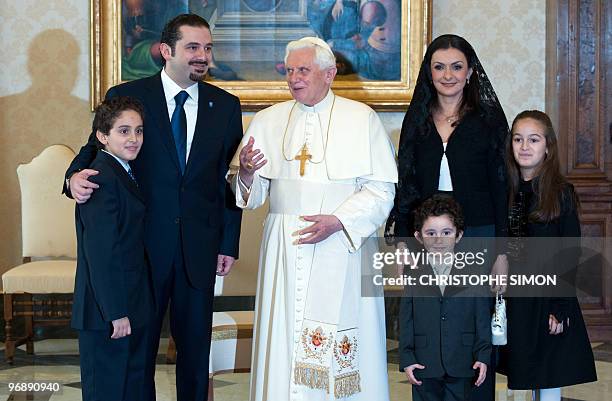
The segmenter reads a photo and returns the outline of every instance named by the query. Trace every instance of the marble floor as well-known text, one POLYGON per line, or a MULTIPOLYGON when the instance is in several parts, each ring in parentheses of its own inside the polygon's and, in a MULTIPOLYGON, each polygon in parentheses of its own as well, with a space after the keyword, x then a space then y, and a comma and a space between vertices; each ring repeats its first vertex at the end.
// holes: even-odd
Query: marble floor
MULTIPOLYGON (((5 362, 0 362, 0 401, 34 400, 71 401, 81 400, 77 342, 73 339, 67 340, 45 340, 36 342, 35 347, 36 352, 35 356, 27 355, 23 349, 18 350, 14 364, 10 365, 5 362), (8 384, 18 382, 54 382, 61 383, 61 390, 56 393, 36 393, 10 392, 8 384)), ((564 401, 609 401, 612 397, 612 344, 593 343, 593 348, 597 361, 598 382, 564 388, 562 393, 564 401)), ((248 386, 249 376, 246 372, 239 374, 225 374, 216 376, 214 381, 215 401, 248 401, 248 386)), ((174 383, 174 366, 165 364, 161 354, 158 361, 156 377, 158 401, 176 401, 174 383)), ((410 387, 404 375, 397 371, 397 364, 389 363, 388 368, 391 397, 392 401, 411 401, 410 387)), ((522 391, 511 392, 507 390, 504 376, 497 375, 496 401, 531 401, 530 393, 522 391)), ((393 362, 397 343, 389 341, 389 360, 393 362)), ((162 341, 159 351, 165 351, 167 341, 162 341)))

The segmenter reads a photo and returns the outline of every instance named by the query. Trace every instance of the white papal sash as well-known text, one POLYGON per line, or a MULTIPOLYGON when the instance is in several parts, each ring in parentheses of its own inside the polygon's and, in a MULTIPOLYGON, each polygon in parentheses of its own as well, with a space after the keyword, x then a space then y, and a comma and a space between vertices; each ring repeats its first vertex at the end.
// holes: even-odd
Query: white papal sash
MULTIPOLYGON (((293 379, 296 384, 330 393, 333 389, 334 398, 347 397, 361 391, 358 359, 359 337, 358 322, 360 298, 359 276, 360 266, 349 266, 349 251, 346 240, 341 237, 347 235, 341 231, 314 245, 313 258, 306 298, 306 303, 299 341, 294 351, 293 379)), ((297 180, 281 180, 273 180, 271 185, 279 187, 270 189, 270 213, 305 215, 316 214, 332 214, 355 190, 355 185, 347 184, 323 184, 297 180), (296 205, 294 196, 288 197, 287 194, 295 194, 299 192, 308 191, 308 204, 296 205), (282 197, 274 194, 285 194, 282 197)))

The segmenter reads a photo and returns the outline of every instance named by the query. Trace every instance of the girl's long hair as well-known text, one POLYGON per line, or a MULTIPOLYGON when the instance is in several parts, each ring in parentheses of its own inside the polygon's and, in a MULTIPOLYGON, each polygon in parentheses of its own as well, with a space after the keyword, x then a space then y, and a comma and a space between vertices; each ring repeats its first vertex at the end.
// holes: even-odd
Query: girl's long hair
POLYGON ((543 112, 536 110, 527 110, 518 114, 512 124, 511 133, 506 140, 506 162, 508 175, 509 193, 509 208, 513 205, 515 197, 519 190, 520 176, 520 169, 514 158, 512 139, 515 127, 518 121, 529 118, 538 122, 544 129, 547 153, 543 162, 538 168, 532 183, 536 201, 537 202, 530 214, 530 220, 538 222, 549 222, 559 217, 561 213, 561 201, 568 202, 578 208, 579 202, 576 193, 560 171, 559 155, 556 135, 550 118, 543 112))

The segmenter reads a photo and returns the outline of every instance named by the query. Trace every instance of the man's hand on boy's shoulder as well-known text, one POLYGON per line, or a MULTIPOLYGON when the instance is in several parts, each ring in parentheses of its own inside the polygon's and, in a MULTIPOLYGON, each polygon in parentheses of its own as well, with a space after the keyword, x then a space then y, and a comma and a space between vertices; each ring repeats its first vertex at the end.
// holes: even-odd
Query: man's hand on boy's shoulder
POLYGON ((404 370, 406 374, 408 380, 411 384, 420 386, 422 383, 422 381, 418 381, 415 377, 414 375, 414 371, 415 369, 419 369, 421 370, 426 368, 422 365, 417 363, 418 364, 413 364, 406 367, 404 370))
POLYGON ((82 204, 86 202, 90 198, 93 191, 99 187, 99 185, 95 183, 88 180, 89 177, 98 174, 98 171, 91 169, 85 169, 75 173, 68 179, 69 189, 72 196, 78 204, 82 204))
POLYGON ((475 384, 478 387, 483 383, 486 377, 487 367, 488 366, 484 363, 479 361, 476 361, 473 366, 474 370, 478 369, 479 371, 475 384))
POLYGON ((117 319, 112 321, 113 328, 113 332, 110 339, 118 339, 126 336, 131 335, 131 329, 130 322, 128 316, 123 318, 117 319))

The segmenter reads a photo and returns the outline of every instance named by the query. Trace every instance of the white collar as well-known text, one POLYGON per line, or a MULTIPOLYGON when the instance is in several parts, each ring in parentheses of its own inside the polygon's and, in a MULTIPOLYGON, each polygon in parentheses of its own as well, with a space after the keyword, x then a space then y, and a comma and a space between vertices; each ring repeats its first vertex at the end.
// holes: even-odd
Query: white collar
POLYGON ((196 82, 190 86, 184 89, 179 86, 176 82, 172 80, 166 72, 164 67, 161 72, 161 79, 166 101, 168 104, 171 100, 173 101, 175 96, 181 91, 186 91, 190 97, 197 103, 198 101, 198 83, 196 82))
POLYGON ((104 152, 108 154, 117 160, 127 172, 129 172, 131 168, 128 163, 124 160, 118 157, 112 153, 104 149, 100 149, 104 152))
POLYGON ((308 106, 304 104, 298 102, 298 106, 301 111, 314 113, 329 112, 329 108, 332 106, 333 100, 335 96, 331 89, 330 89, 325 97, 318 103, 312 106, 308 106))

